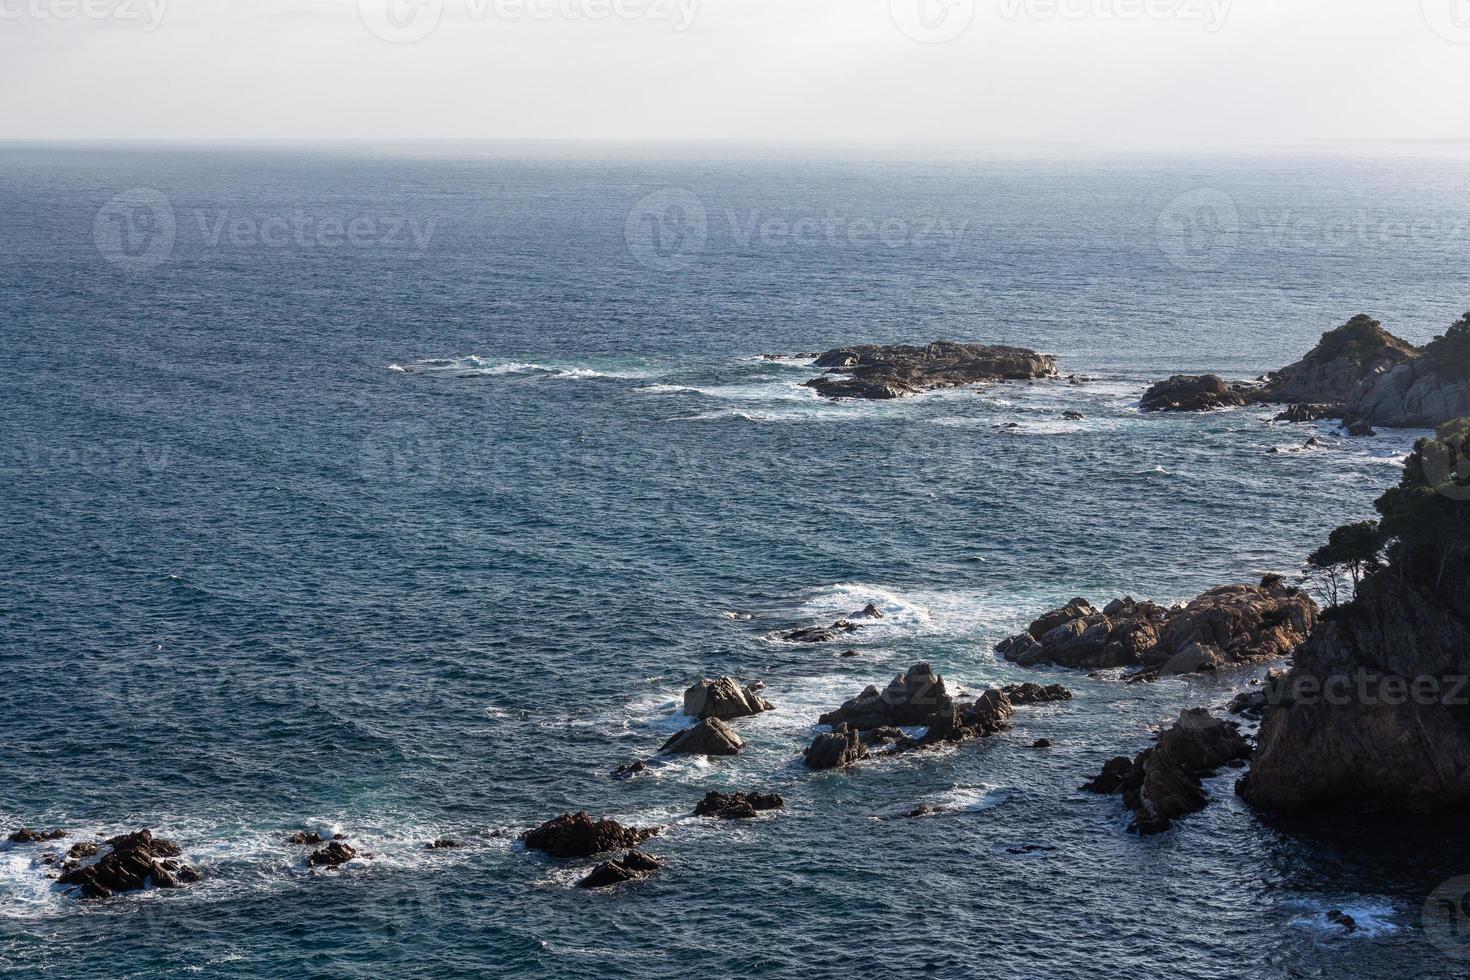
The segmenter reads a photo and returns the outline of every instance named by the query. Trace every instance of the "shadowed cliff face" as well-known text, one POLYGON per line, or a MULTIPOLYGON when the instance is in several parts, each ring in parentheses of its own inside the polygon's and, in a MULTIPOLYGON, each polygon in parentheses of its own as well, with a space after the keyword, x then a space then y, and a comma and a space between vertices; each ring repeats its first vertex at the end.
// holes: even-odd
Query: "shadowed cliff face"
POLYGON ((1432 426, 1470 414, 1470 313, 1423 349, 1422 356, 1404 362, 1365 383, 1353 393, 1347 404, 1347 412, 1377 425, 1406 427, 1432 426))
POLYGON ((1354 601, 1329 612, 1297 654, 1295 665, 1281 689, 1280 703, 1269 709, 1262 726, 1254 766, 1239 788, 1246 801, 1260 808, 1288 813, 1333 803, 1425 812, 1470 804, 1470 487, 1459 473, 1470 466, 1470 421, 1462 420, 1441 427, 1436 440, 1422 440, 1406 464, 1403 481, 1377 501, 1390 564, 1365 577, 1354 601))

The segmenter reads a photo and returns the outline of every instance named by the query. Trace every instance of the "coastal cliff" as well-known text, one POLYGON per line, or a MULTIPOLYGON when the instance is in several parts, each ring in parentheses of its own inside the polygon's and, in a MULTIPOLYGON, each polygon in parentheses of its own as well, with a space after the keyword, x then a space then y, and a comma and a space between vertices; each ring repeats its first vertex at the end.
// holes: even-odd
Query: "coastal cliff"
POLYGON ((1406 464, 1401 483, 1378 499, 1382 521, 1339 530, 1312 561, 1315 566, 1345 568, 1358 583, 1353 600, 1328 611, 1296 656, 1293 670, 1274 689, 1260 732, 1253 767, 1237 788, 1249 804, 1273 812, 1297 812, 1334 804, 1430 813, 1470 802, 1470 502, 1470 419, 1442 425, 1434 439, 1421 440, 1406 464))

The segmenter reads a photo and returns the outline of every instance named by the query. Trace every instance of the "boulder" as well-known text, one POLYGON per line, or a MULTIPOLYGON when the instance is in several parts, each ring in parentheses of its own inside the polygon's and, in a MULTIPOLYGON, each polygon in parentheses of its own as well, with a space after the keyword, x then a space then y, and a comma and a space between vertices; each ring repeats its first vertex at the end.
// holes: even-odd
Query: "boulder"
POLYGON ((1074 694, 1060 684, 1045 686, 1032 683, 1005 686, 1002 690, 1014 707, 1025 707, 1038 704, 1060 702, 1072 699, 1074 694))
POLYGON ((1125 805, 1135 814, 1130 829, 1141 834, 1158 833, 1168 829, 1173 819, 1205 808, 1209 801, 1200 780, 1222 767, 1250 757, 1251 749, 1234 723, 1214 718, 1204 708, 1183 711, 1177 723, 1160 735, 1155 745, 1131 760, 1121 757, 1109 761, 1100 775, 1083 787, 1087 791, 1108 794, 1123 792, 1125 805))
POLYGON ((334 839, 318 850, 309 855, 307 859, 309 865, 313 867, 337 868, 358 857, 358 851, 343 841, 334 839))
POLYGON ((295 846, 318 845, 324 843, 325 839, 321 834, 315 832, 301 831, 295 833, 289 838, 288 843, 295 846))
POLYGON ((835 727, 844 723, 859 731, 889 726, 910 726, 927 725, 936 711, 950 702, 944 681, 925 663, 914 665, 906 674, 897 676, 883 691, 872 685, 836 710, 822 715, 817 723, 835 727))
POLYGON ((1341 418, 1343 411, 1342 405, 1310 404, 1294 404, 1277 415, 1272 421, 1294 423, 1310 423, 1326 418, 1341 418))
POLYGON ((964 344, 940 341, 923 346, 862 346, 836 349, 822 354, 815 363, 828 374, 806 383, 823 397, 880 400, 902 398, 926 391, 984 382, 1046 378, 1057 376, 1055 358, 1017 347, 964 344))
POLYGON ((696 725, 685 729, 672 736, 660 749, 660 754, 691 754, 721 756, 737 755, 743 748, 745 744, 728 724, 716 718, 707 718, 696 725))
POLYGON ((702 680, 684 693, 683 710, 686 716, 700 720, 711 718, 726 720, 756 715, 762 712, 772 710, 773 706, 758 695, 753 687, 741 687, 733 678, 723 677, 715 681, 702 680))
POLYGON ((1141 410, 1147 412, 1187 412, 1206 411, 1246 405, 1249 400, 1245 391, 1238 386, 1233 387, 1217 375, 1176 375, 1149 388, 1140 402, 1141 410))
POLYGON ((1086 416, 1082 413, 1074 410, 1069 410, 1062 413, 1063 420, 1070 421, 1078 421, 1085 420, 1086 416))
POLYGON ((1270 575, 1259 586, 1235 585, 1212 589, 1186 605, 1171 607, 1125 598, 1112 602, 1101 613, 1081 598, 1042 616, 1024 633, 1001 642, 995 649, 1007 659, 1022 666, 1053 665, 1094 670, 1121 667, 1137 669, 1146 679, 1285 658, 1307 637, 1320 614, 1317 605, 1303 592, 1270 575))
POLYGON ((150 886, 167 889, 199 881, 197 869, 179 859, 183 852, 175 843, 155 836, 147 829, 109 839, 109 851, 94 864, 69 868, 60 875, 59 882, 66 885, 76 885, 84 898, 109 898, 116 894, 144 889, 150 886))
POLYGON ((859 736, 858 732, 842 724, 831 732, 818 735, 804 753, 804 762, 807 767, 816 770, 823 770, 843 768, 868 757, 868 749, 859 736))
POLYGON ((1053 743, 1048 739, 1043 738, 1035 741, 1032 746, 1033 749, 1048 749, 1053 747, 1053 743))
POLYGON ((784 800, 777 794, 745 793, 729 794, 711 791, 696 807, 695 816, 723 819, 752 819, 759 813, 784 808, 784 800))
POLYGON ((658 828, 626 828, 611 819, 595 821, 585 812, 574 814, 563 814, 522 835, 521 840, 527 850, 538 850, 558 858, 588 857, 601 852, 635 847, 658 833, 658 828))
POLYGON ((627 780, 647 770, 647 765, 641 761, 637 761, 621 766, 612 772, 612 778, 618 780, 627 780))
POLYGON ((630 850, 622 859, 606 862, 597 866, 589 875, 580 881, 578 887, 588 889, 606 888, 647 877, 663 867, 662 862, 638 850, 630 850))
POLYGON ((459 841, 449 838, 438 838, 425 844, 426 849, 435 850, 445 850, 462 848, 463 846, 459 841))
POLYGON ((69 835, 63 830, 38 831, 28 828, 21 828, 8 836, 8 842, 18 844, 29 844, 49 842, 62 839, 69 835))

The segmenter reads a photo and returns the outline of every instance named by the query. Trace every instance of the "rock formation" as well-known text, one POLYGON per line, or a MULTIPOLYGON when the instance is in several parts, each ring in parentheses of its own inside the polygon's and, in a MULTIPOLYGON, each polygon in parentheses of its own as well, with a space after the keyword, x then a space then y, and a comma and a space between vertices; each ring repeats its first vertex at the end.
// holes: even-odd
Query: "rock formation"
POLYGON ((1143 834, 1153 834, 1167 829, 1173 819, 1203 809, 1210 802, 1202 787, 1201 777, 1212 774, 1221 767, 1250 757, 1250 748, 1234 723, 1214 718, 1204 708, 1183 711, 1178 722, 1160 735, 1155 745, 1131 760, 1123 756, 1109 761, 1100 775, 1083 787, 1087 791, 1105 794, 1123 792, 1125 805, 1135 814, 1130 830, 1143 834))
POLYGON ((1329 411, 1328 417, 1341 416, 1341 410, 1361 387, 1378 379, 1400 365, 1418 359, 1421 353, 1410 344, 1384 330, 1379 322, 1361 313, 1342 326, 1324 333, 1318 344, 1301 360, 1275 373, 1258 394, 1258 400, 1304 406, 1316 405, 1329 411))
POLYGON ((1005 686, 1002 690, 1014 707, 1025 707, 1045 703, 1067 701, 1073 699, 1073 694, 1060 684, 1044 686, 1032 683, 1005 686))
POLYGON ((334 839, 321 848, 308 856, 307 861, 313 867, 338 868, 359 856, 357 850, 341 840, 334 839))
POLYGON ((755 687, 741 687, 733 678, 723 677, 716 681, 702 680, 684 693, 683 710, 686 716, 700 720, 711 718, 727 720, 755 715, 773 708, 771 704, 759 696, 755 687))
POLYGON ((39 831, 28 828, 21 828, 8 836, 8 842, 19 844, 30 844, 48 842, 64 839, 68 833, 64 830, 39 831))
POLYGON ((1045 664, 1094 669, 1118 667, 1136 668, 1150 678, 1278 659, 1289 656, 1316 624, 1319 609, 1309 596, 1270 575, 1259 586, 1233 585, 1210 590, 1186 605, 1173 607, 1121 598, 1099 611, 1081 597, 1039 618, 1025 632, 1002 642, 996 648, 1006 659, 1024 666, 1045 664))
POLYGON ((784 808, 784 800, 777 794, 746 793, 728 794, 710 791, 696 807, 695 816, 723 819, 752 819, 759 813, 784 808))
POLYGON ((827 374, 806 384, 827 398, 894 399, 932 390, 983 382, 1048 378, 1057 376, 1055 358, 1017 347, 964 344, 940 341, 923 346, 861 346, 831 350, 817 357, 816 366, 827 370, 827 374))
POLYGON ((1249 399, 1243 386, 1233 386, 1217 375, 1176 375, 1149 388, 1141 400, 1140 409, 1146 412, 1185 412, 1206 411, 1246 405, 1249 399))
POLYGON ((199 881, 197 869, 178 859, 183 855, 182 849, 172 842, 161 838, 155 838, 148 829, 110 839, 107 843, 110 850, 92 865, 71 867, 58 878, 61 884, 78 886, 81 896, 88 898, 108 898, 119 893, 140 890, 150 886, 167 889, 199 881))
POLYGON ((624 848, 632 848, 658 833, 658 828, 626 828, 611 819, 595 821, 585 812, 574 814, 564 814, 522 835, 521 839, 526 849, 541 851, 555 857, 588 857, 601 852, 624 848))
POLYGON ((869 751, 857 732, 845 725, 840 725, 831 732, 819 735, 805 751, 803 760, 808 768, 819 770, 843 768, 868 757, 869 751))
POLYGON ((1407 359, 1361 386, 1348 398, 1344 417, 1346 421, 1360 420, 1371 425, 1395 427, 1430 427, 1470 415, 1470 312, 1422 349, 1421 356, 1407 359))
POLYGON ((776 634, 776 638, 787 642, 807 644, 815 644, 832 642, 859 630, 861 626, 843 618, 828 627, 801 627, 776 634))
POLYGON ((708 718, 696 725, 678 732, 667 741, 660 750, 660 754, 693 754, 723 756, 736 755, 743 749, 744 743, 729 725, 717 718, 708 718))
POLYGON ((611 887, 631 881, 645 878, 662 868, 662 862, 636 849, 628 851, 622 859, 606 862, 597 866, 589 875, 580 881, 578 887, 588 889, 597 889, 611 887))
POLYGON ((1380 497, 1378 538, 1334 558, 1345 563, 1373 558, 1369 553, 1386 544, 1386 566, 1372 559, 1352 601, 1330 610, 1297 653, 1276 705, 1266 707, 1253 766, 1238 788, 1248 803, 1277 813, 1346 806, 1426 812, 1470 805, 1470 556, 1470 419, 1442 425, 1434 440, 1421 440, 1405 466, 1401 483, 1380 497))

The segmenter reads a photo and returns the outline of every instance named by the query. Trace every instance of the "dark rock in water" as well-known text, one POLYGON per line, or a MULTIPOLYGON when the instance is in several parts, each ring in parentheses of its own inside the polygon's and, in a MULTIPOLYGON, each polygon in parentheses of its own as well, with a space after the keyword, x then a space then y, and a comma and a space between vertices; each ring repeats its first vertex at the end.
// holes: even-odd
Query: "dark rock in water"
POLYGON ((1314 406, 1336 406, 1334 410, 1318 417, 1340 417, 1343 406, 1354 400, 1361 389, 1374 383, 1399 366, 1420 359, 1420 352, 1407 342, 1383 330, 1379 322, 1361 313, 1342 326, 1324 334, 1316 347, 1301 360, 1275 373, 1260 392, 1260 400, 1282 403, 1303 403, 1314 406))
POLYGON ((290 837, 288 843, 292 845, 302 846, 307 845, 318 845, 324 843, 325 839, 320 833, 302 831, 294 834, 290 837))
POLYGON ((1349 934, 1355 933, 1358 929, 1358 925, 1353 917, 1338 909, 1332 909, 1325 914, 1328 921, 1336 925, 1340 926, 1349 934))
POLYGON ((631 850, 620 860, 609 861, 599 865, 585 878, 580 881, 578 887, 588 889, 606 888, 647 877, 661 868, 662 862, 638 850, 631 850))
POLYGON ((697 719, 716 718, 726 720, 751 716, 770 710, 774 707, 758 695, 753 687, 741 687, 733 678, 723 677, 715 681, 703 680, 686 691, 683 702, 683 711, 686 716, 697 719))
POLYGON ((804 752, 804 763, 809 769, 820 770, 843 768, 868 757, 869 753, 858 732, 845 725, 839 725, 832 732, 819 735, 804 752))
POLYGON ((847 620, 840 620, 829 627, 803 627, 777 634, 777 638, 791 643, 815 644, 832 642, 859 630, 860 626, 847 620))
POLYGON ((1035 741, 1032 746, 1033 749, 1048 749, 1053 747, 1052 742, 1048 739, 1043 738, 1035 741))
POLYGON ((68 861, 80 861, 98 855, 101 850, 101 845, 95 842, 79 842, 72 845, 66 856, 68 861))
POLYGON ((849 620, 881 620, 885 618, 885 614, 881 610, 876 604, 868 603, 863 610, 852 613, 846 618, 849 620))
POLYGON ((635 761, 635 762, 622 766, 612 772, 612 778, 619 780, 627 780, 647 770, 647 765, 641 761, 635 761))
POLYGON ((150 886, 167 889, 199 881, 198 871, 180 859, 183 850, 171 841, 155 837, 146 829, 116 837, 107 842, 110 849, 97 863, 83 867, 73 867, 62 873, 58 880, 62 884, 79 886, 81 896, 88 898, 108 898, 119 893, 140 890, 150 886))
POLYGON ((1026 632, 1001 643, 996 648, 1006 659, 1024 666, 1046 664, 1091 669, 1122 667, 1140 668, 1147 679, 1288 657, 1316 625, 1319 609, 1308 595, 1274 577, 1257 586, 1235 585, 1212 589, 1185 606, 1171 608, 1127 598, 1116 600, 1100 612, 1080 598, 1038 619, 1026 632))
POLYGON ((834 726, 846 724, 860 731, 889 726, 911 726, 926 725, 939 708, 950 701, 944 682, 928 664, 917 664, 904 675, 897 676, 882 692, 875 686, 870 686, 859 696, 846 702, 841 708, 820 716, 818 724, 834 726))
POLYGON ((1083 420, 1087 417, 1083 413, 1073 410, 1063 412, 1062 417, 1063 419, 1069 421, 1078 421, 1083 420))
POLYGON ((1327 418, 1340 418, 1343 411, 1342 406, 1338 405, 1316 404, 1294 404, 1284 411, 1277 415, 1273 421, 1295 423, 1308 423, 1327 418))
POLYGON ((1282 703, 1285 687, 1284 683, 1287 673, 1284 669, 1273 669, 1268 672, 1264 682, 1257 681, 1255 689, 1243 692, 1235 697, 1228 707, 1228 713, 1260 720, 1272 705, 1282 703))
POLYGON ((716 718, 708 718, 696 725, 678 732, 667 741, 660 750, 660 754, 692 754, 722 756, 736 755, 743 749, 744 743, 729 725, 716 718))
POLYGON ((1356 437, 1370 437, 1378 435, 1372 425, 1366 420, 1361 418, 1357 418, 1348 423, 1345 419, 1345 430, 1349 436, 1356 437))
POLYGON ((717 792, 710 792, 696 807, 695 816, 723 819, 752 819, 759 813, 784 808, 784 800, 777 794, 744 793, 728 794, 717 792))
POLYGON ((585 811, 574 814, 564 814, 521 836, 525 849, 542 851, 555 857, 588 857, 601 852, 634 847, 658 833, 658 829, 626 828, 611 819, 593 821, 585 811))
POLYGON ((806 384, 827 398, 896 399, 927 391, 984 382, 1056 377, 1055 358, 1017 347, 937 342, 922 346, 860 346, 829 351, 817 358, 816 365, 829 373, 806 384))
POLYGON ((1146 412, 1195 412, 1242 406, 1249 402, 1244 390, 1232 386, 1217 375, 1176 375, 1149 388, 1141 400, 1140 409, 1146 412))
POLYGON ((1026 855, 1036 853, 1053 853, 1058 851, 1058 847, 1032 844, 1028 844, 1019 846, 1008 848, 1007 853, 1014 855, 1026 855))
POLYGON ((19 844, 30 844, 48 842, 62 839, 68 836, 66 830, 39 831, 27 828, 22 828, 9 835, 8 842, 19 844))
POLYGON ((858 651, 849 649, 840 654, 840 658, 849 659, 859 657, 858 651))
POLYGON ((358 852, 351 846, 341 841, 333 840, 324 847, 312 853, 307 859, 309 864, 314 867, 335 868, 347 863, 358 856, 358 852))
POLYGON ((459 849, 463 846, 459 841, 449 838, 439 838, 429 842, 425 845, 426 849, 437 850, 459 849))
POLYGON ((1202 787, 1201 778, 1236 760, 1249 758, 1251 750, 1235 723, 1213 718, 1204 708, 1183 711, 1178 722, 1160 735, 1155 745, 1130 761, 1122 757, 1108 761, 1101 774, 1082 788, 1089 791, 1107 794, 1123 791, 1125 805, 1135 814, 1130 830, 1143 834, 1159 833, 1169 828, 1173 819, 1202 809, 1210 802, 1202 787))
POLYGON ((1025 707, 1045 703, 1063 702, 1073 699, 1073 694, 1060 684, 1044 686, 1032 683, 1025 683, 1017 685, 1008 685, 1001 690, 1015 707, 1025 707))

